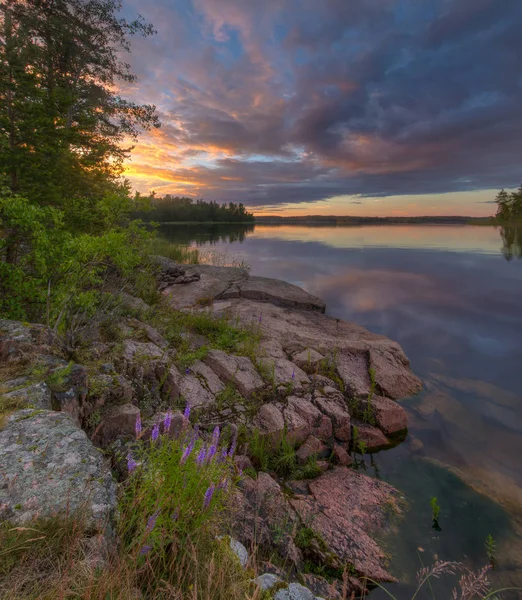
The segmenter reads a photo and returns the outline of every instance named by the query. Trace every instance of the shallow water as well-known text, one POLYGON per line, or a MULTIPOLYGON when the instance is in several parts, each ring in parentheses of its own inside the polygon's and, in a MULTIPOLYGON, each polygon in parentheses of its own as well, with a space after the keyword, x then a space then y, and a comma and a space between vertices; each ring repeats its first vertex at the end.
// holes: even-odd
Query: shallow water
MULTIPOLYGON (((522 260, 516 260, 521 248, 513 243, 513 237, 492 227, 425 225, 364 226, 356 227, 259 226, 244 228, 236 226, 162 226, 162 234, 175 242, 192 243, 249 263, 254 275, 281 278, 296 284, 325 300, 330 315, 355 322, 400 342, 410 359, 413 371, 423 379, 424 391, 403 403, 409 414, 409 435, 404 444, 366 459, 366 473, 380 477, 404 492, 410 506, 397 534, 386 538, 393 573, 406 583, 387 587, 399 600, 410 598, 416 570, 436 559, 462 560, 476 569, 488 562, 484 541, 490 532, 496 541, 498 566, 491 578, 497 586, 522 586, 522 260), (436 495, 441 508, 439 533, 432 528, 429 498, 436 495)), ((450 598, 453 581, 432 582, 437 598, 450 598)), ((378 589, 371 596, 374 600, 389 597, 378 589)), ((428 586, 417 598, 432 598, 428 586)), ((503 597, 522 598, 522 592, 503 597)))

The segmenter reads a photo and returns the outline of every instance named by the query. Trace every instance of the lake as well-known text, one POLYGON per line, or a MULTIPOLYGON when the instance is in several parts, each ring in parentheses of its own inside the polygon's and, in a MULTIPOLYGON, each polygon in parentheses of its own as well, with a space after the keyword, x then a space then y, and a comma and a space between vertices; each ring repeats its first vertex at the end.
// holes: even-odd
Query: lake
MULTIPOLYGON (((195 245, 224 263, 234 260, 247 262, 253 275, 285 279, 326 300, 328 314, 351 321, 400 342, 411 361, 413 371, 423 379, 424 391, 402 403, 409 415, 409 436, 400 446, 362 459, 359 468, 396 486, 408 498, 409 508, 398 535, 390 536, 384 541, 391 558, 391 570, 403 583, 387 587, 399 600, 411 598, 416 570, 438 559, 460 560, 476 568, 488 563, 485 541, 490 533, 495 540, 498 566, 490 577, 496 586, 522 586, 522 260, 518 260, 522 234, 484 226, 438 225, 402 225, 347 227, 284 225, 279 226, 163 225, 160 233, 173 242, 195 245), (440 532, 432 528, 430 498, 436 497, 440 506, 440 532)), ((433 581, 438 598, 451 598, 452 581, 433 581)), ((389 597, 378 589, 370 595, 375 600, 389 597)), ((418 599, 432 597, 427 587, 418 599)), ((504 598, 522 598, 517 592, 504 598)))

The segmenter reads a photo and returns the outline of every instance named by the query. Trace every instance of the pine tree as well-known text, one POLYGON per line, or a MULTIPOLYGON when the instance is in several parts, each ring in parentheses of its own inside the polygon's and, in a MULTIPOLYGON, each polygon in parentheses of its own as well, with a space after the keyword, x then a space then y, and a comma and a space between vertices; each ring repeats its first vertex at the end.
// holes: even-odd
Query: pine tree
POLYGON ((511 216, 511 200, 509 195, 503 188, 497 195, 495 201, 497 204, 497 209, 496 218, 502 221, 506 221, 510 220, 511 216))

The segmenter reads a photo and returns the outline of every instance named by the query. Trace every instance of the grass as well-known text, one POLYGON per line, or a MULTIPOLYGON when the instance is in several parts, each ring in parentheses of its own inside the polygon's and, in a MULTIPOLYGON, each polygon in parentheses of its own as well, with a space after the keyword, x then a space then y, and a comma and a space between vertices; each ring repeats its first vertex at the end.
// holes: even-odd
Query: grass
POLYGON ((156 237, 149 241, 148 252, 152 255, 162 256, 170 259, 178 263, 185 264, 199 264, 199 250, 196 248, 174 244, 166 239, 160 237, 156 237))
POLYGON ((35 521, 24 527, 15 527, 6 523, 0 525, 0 597, 4 600, 50 600, 55 598, 93 600, 141 598, 155 600, 262 600, 263 594, 251 583, 255 573, 250 569, 244 570, 225 539, 218 539, 218 534, 226 533, 229 500, 236 477, 232 458, 223 456, 228 447, 221 447, 218 431, 206 445, 187 429, 181 439, 173 440, 164 434, 147 446, 141 442, 129 462, 129 475, 121 487, 118 511, 117 535, 119 547, 103 559, 95 560, 95 547, 99 539, 90 536, 80 513, 35 521))
POLYGON ((304 465, 299 465, 297 461, 296 444, 284 433, 278 443, 276 444, 266 436, 261 435, 258 430, 254 430, 249 440, 247 452, 254 466, 258 471, 275 472, 277 475, 286 479, 308 479, 316 477, 322 473, 315 456, 311 456, 304 465))

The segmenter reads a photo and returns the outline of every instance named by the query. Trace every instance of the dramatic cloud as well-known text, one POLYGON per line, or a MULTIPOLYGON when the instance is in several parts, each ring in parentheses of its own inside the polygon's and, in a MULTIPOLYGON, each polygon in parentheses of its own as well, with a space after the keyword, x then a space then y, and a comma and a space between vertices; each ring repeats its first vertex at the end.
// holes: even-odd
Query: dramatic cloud
POLYGON ((163 121, 162 129, 142 137, 127 171, 138 189, 187 194, 223 201, 242 201, 250 207, 274 206, 317 201, 337 196, 375 197, 456 192, 517 186, 522 178, 520 159, 522 152, 522 35, 522 2, 518 0, 429 0, 269 0, 247 2, 236 0, 157 0, 147 4, 132 0, 125 9, 139 11, 158 28, 158 36, 134 42, 132 62, 140 82, 127 92, 139 101, 156 103, 163 121))

